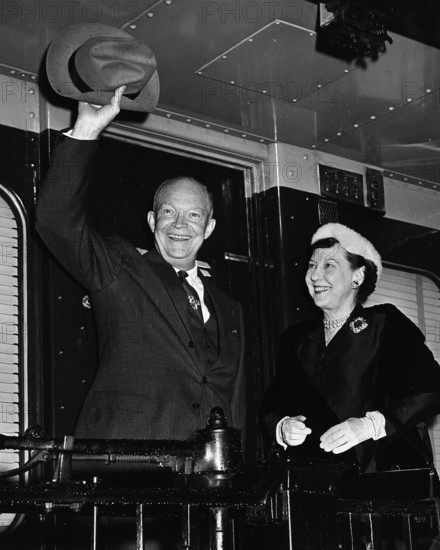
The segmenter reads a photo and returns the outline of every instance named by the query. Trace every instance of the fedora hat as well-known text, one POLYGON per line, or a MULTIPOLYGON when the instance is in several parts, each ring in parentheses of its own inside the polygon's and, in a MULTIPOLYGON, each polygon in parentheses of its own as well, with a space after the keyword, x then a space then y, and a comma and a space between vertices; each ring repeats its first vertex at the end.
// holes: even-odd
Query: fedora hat
POLYGON ((99 105, 109 104, 116 88, 122 85, 127 85, 121 100, 121 109, 146 112, 152 112, 156 106, 159 95, 159 79, 156 69, 157 63, 153 52, 146 44, 135 39, 124 31, 104 24, 84 23, 71 26, 61 31, 52 41, 47 51, 46 64, 48 79, 53 89, 62 96, 99 105))

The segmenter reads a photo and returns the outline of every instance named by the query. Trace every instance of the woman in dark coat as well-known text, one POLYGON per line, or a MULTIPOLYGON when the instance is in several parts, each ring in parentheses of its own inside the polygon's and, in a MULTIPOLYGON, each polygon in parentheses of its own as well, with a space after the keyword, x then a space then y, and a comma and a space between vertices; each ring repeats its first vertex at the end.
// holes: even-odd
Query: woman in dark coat
POLYGON ((370 242, 354 231, 340 224, 325 224, 312 237, 312 252, 306 276, 307 287, 316 305, 324 313, 320 319, 290 326, 282 336, 277 373, 265 396, 262 409, 262 423, 267 434, 285 448, 294 447, 298 453, 317 456, 330 453, 350 461, 355 460, 363 472, 432 466, 432 452, 425 423, 440 411, 440 368, 426 346, 422 332, 393 305, 387 304, 366 308, 361 306, 374 289, 382 268, 380 256, 370 242))

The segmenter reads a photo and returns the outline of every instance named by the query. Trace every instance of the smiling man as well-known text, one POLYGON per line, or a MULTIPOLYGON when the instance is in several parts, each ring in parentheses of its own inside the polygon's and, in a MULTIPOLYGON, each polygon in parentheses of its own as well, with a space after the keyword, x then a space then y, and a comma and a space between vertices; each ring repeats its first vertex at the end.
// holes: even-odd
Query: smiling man
POLYGON ((243 325, 241 306, 198 271, 196 258, 199 249, 215 228, 211 195, 204 185, 187 176, 164 182, 157 190, 152 211, 147 216, 149 226, 155 237, 155 249, 143 254, 119 236, 104 238, 87 221, 84 204, 87 198, 88 175, 98 144, 98 137, 119 111, 123 86, 115 92, 111 104, 99 108, 80 101, 77 120, 72 130, 60 136, 47 175, 40 191, 37 208, 37 229, 50 250, 90 293, 99 339, 99 369, 79 415, 75 433, 77 437, 152 439, 189 439, 195 430, 205 427, 211 408, 222 407, 231 426, 243 429, 244 421, 243 325))
POLYGON ((164 182, 158 189, 154 197, 153 211, 148 212, 148 223, 155 236, 155 245, 162 257, 176 268, 187 270, 194 267, 198 251, 202 245, 204 240, 210 236, 215 227, 215 221, 212 217, 213 211, 212 198, 205 186, 191 178, 177 178, 164 182))

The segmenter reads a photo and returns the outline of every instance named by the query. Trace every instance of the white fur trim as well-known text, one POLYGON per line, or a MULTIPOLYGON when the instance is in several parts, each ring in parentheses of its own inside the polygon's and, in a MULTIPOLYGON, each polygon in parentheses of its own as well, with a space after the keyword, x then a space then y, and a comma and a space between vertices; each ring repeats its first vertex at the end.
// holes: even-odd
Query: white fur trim
POLYGON ((381 257, 370 241, 369 241, 357 232, 348 227, 338 223, 329 223, 320 227, 313 236, 311 242, 312 246, 318 240, 330 238, 335 238, 345 250, 351 253, 360 255, 367 259, 372 261, 377 267, 378 272, 377 274, 379 280, 382 270, 381 257))

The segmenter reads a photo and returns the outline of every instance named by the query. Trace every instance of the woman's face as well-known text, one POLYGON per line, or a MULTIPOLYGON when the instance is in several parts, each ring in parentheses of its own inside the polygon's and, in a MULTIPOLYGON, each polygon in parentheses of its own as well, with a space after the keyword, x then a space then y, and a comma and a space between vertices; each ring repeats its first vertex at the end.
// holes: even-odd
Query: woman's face
POLYGON ((356 280, 360 285, 363 280, 363 269, 353 270, 346 257, 345 250, 337 244, 330 248, 319 248, 314 251, 310 259, 308 269, 305 278, 308 290, 316 305, 326 313, 330 313, 332 318, 338 318, 350 313, 356 302, 356 291, 352 288, 351 283, 356 280))

